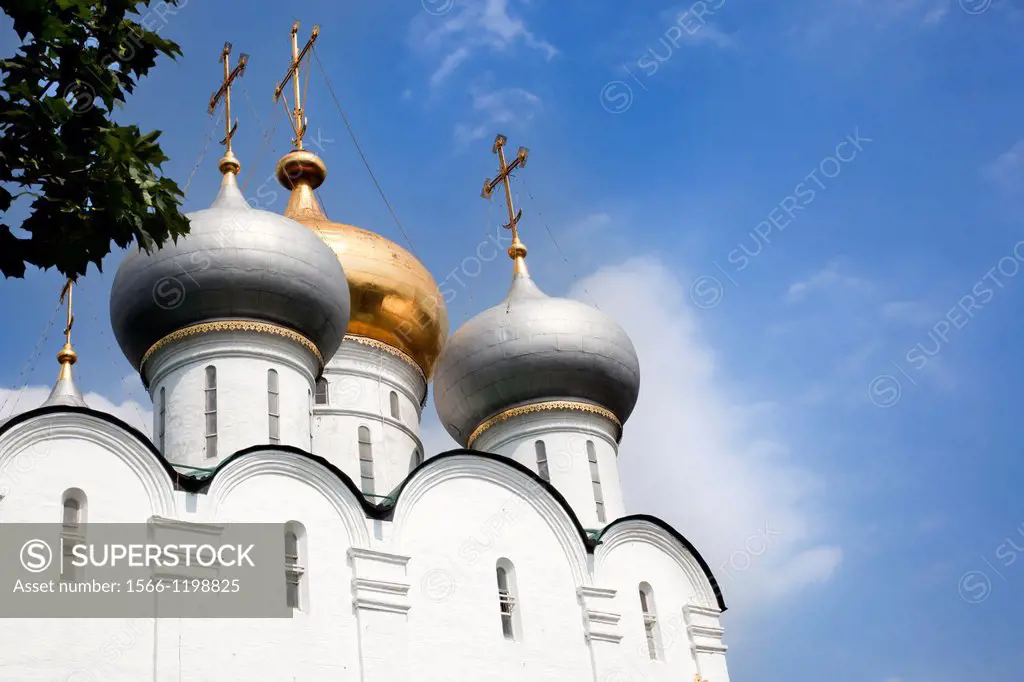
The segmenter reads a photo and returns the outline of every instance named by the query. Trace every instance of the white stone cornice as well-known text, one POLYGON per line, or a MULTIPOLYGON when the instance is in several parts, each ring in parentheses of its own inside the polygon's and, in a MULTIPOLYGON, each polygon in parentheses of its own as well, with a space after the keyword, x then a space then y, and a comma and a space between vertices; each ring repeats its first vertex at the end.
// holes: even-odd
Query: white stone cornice
POLYGON ((401 431, 416 443, 422 453, 423 447, 419 434, 401 421, 390 416, 359 409, 338 407, 329 405, 315 405, 313 409, 313 417, 328 416, 352 416, 376 422, 382 422, 401 431))
POLYGON ((658 525, 639 519, 633 519, 628 521, 617 523, 601 537, 601 542, 595 553, 596 563, 600 566, 606 557, 618 547, 633 542, 646 544, 657 548, 675 561, 694 587, 698 605, 712 610, 718 604, 711 583, 700 564, 690 551, 669 533, 658 525))
POLYGON ((724 654, 727 650, 727 646, 723 644, 724 629, 720 627, 720 617, 721 613, 718 609, 710 608, 695 604, 686 604, 683 609, 688 635, 693 650, 698 653, 715 654, 724 654))
POLYGON ((216 518, 218 506, 232 490, 247 479, 266 474, 287 477, 304 483, 320 494, 334 507, 345 526, 353 546, 369 547, 370 540, 365 521, 365 515, 359 502, 348 487, 331 471, 307 457, 277 450, 268 445, 265 451, 251 452, 228 463, 215 475, 208 491, 211 517, 216 518))
POLYGON ((473 445, 474 449, 490 452, 501 452, 512 442, 527 439, 542 439, 554 432, 570 432, 605 441, 614 451, 618 450, 617 434, 619 426, 609 420, 596 414, 566 410, 558 410, 547 412, 536 412, 522 415, 497 423, 482 433, 473 445))
POLYGON ((159 348, 147 361, 144 369, 150 386, 155 390, 162 377, 180 368, 194 363, 213 362, 227 358, 258 359, 290 368, 302 374, 312 382, 319 370, 319 360, 304 347, 288 339, 254 332, 213 332, 207 335, 196 336, 159 348))
POLYGON ((562 548, 578 587, 590 583, 586 549, 577 529, 563 507, 537 482, 513 467, 496 460, 467 453, 431 460, 432 465, 422 469, 406 485, 399 496, 394 515, 394 545, 401 548, 401 539, 407 520, 413 512, 418 501, 431 489, 448 481, 467 478, 489 482, 519 496, 538 513, 551 529, 562 548))
MULTIPOLYGON (((150 515, 171 517, 175 511, 173 481, 156 454, 122 428, 101 418, 79 412, 54 412, 32 417, 12 427, 0 437, 0 473, 4 470, 13 458, 24 457, 31 459, 49 456, 53 439, 81 440, 95 444, 118 456, 139 479, 147 493, 151 504, 150 515)), ((26 472, 19 463, 19 472, 26 472)))
POLYGON ((370 549, 353 547, 348 550, 348 555, 353 571, 353 579, 351 583, 353 606, 358 609, 404 614, 410 610, 412 605, 409 597, 410 585, 407 579, 406 569, 410 557, 370 549))
POLYGON ((607 609, 614 606, 614 601, 617 591, 612 589, 599 588, 591 586, 579 587, 577 593, 583 616, 586 640, 618 643, 623 637, 620 632, 619 625, 621 614, 607 609))
POLYGON ((367 560, 406 566, 411 558, 407 556, 399 555, 371 549, 356 547, 349 548, 349 556, 355 559, 363 559, 367 560))
POLYGON ((422 404, 427 390, 427 383, 420 369, 399 357, 375 347, 367 345, 346 337, 339 349, 327 363, 323 373, 328 376, 358 376, 375 380, 386 380, 388 384, 404 393, 413 403, 422 404))
POLYGON ((226 528, 225 524, 206 523, 154 516, 149 519, 149 523, 157 528, 178 529, 183 529, 209 535, 220 535, 226 528))

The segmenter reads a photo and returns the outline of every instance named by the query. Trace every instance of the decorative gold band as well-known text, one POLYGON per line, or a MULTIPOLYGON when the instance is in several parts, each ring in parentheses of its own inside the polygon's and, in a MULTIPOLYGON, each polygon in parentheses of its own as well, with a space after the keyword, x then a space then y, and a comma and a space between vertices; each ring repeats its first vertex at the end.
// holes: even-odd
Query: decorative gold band
POLYGON ((487 430, 499 423, 518 416, 537 412, 563 410, 584 412, 598 415, 612 421, 621 432, 621 423, 612 412, 602 407, 593 404, 574 401, 559 400, 536 403, 515 407, 504 411, 486 420, 473 431, 468 440, 467 446, 471 448, 476 440, 487 430))
POLYGON ((143 356, 140 365, 140 370, 154 353, 167 345, 186 338, 212 332, 235 331, 243 331, 274 335, 291 340, 308 349, 316 358, 322 367, 324 360, 319 350, 314 343, 304 336, 288 328, 270 323, 246 320, 222 320, 218 321, 196 324, 185 327, 165 336, 152 345, 143 356))
POLYGON ((412 357, 400 350, 383 342, 367 337, 358 335, 348 334, 344 338, 361 344, 367 346, 381 350, 397 357, 416 370, 426 383, 426 378, 421 367, 415 361, 412 357))

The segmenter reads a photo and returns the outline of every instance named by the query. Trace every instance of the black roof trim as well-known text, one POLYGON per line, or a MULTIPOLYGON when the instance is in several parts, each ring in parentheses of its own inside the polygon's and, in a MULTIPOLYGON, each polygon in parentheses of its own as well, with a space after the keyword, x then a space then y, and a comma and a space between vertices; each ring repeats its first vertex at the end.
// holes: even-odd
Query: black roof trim
POLYGON ((536 473, 518 462, 501 455, 469 449, 455 449, 425 459, 380 503, 370 503, 352 480, 334 464, 322 457, 293 446, 279 445, 255 445, 236 452, 224 460, 208 475, 184 474, 174 469, 145 434, 112 414, 86 407, 53 404, 20 413, 0 424, 0 436, 14 426, 33 418, 59 413, 77 413, 87 415, 117 426, 149 450, 165 470, 177 489, 194 493, 204 493, 217 475, 228 463, 257 452, 272 450, 287 452, 316 462, 334 474, 354 495, 368 518, 390 521, 402 492, 408 484, 422 469, 433 466, 435 462, 459 456, 471 456, 490 460, 516 470, 531 479, 560 504, 574 525, 588 553, 593 553, 607 532, 619 524, 629 521, 641 521, 653 524, 665 530, 695 557, 712 587, 721 611, 726 610, 723 594, 706 561, 691 543, 668 523, 654 516, 643 514, 629 515, 616 519, 593 537, 585 530, 569 504, 560 492, 536 473))
POLYGON ((648 514, 634 514, 618 518, 606 526, 597 537, 599 543, 602 537, 617 525, 631 521, 642 521, 659 527, 668 533, 688 550, 695 558, 709 581, 715 595, 719 609, 723 612, 727 610, 723 594, 718 583, 706 561, 694 546, 670 524, 659 518, 648 514))

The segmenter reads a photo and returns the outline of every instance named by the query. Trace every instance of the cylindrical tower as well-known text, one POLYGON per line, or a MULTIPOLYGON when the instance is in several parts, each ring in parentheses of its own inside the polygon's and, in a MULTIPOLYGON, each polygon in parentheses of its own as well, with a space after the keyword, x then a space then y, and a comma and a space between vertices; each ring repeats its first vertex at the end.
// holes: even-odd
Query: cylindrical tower
POLYGON ((140 374, 152 397, 154 408, 153 441, 172 464, 209 469, 240 449, 259 444, 282 444, 310 450, 313 393, 325 361, 338 349, 348 323, 349 299, 345 273, 331 250, 299 223, 276 214, 250 208, 237 187, 238 163, 230 153, 220 163, 223 179, 220 192, 210 208, 189 214, 190 234, 151 253, 136 249, 121 262, 111 291, 110 310, 113 329, 121 349, 140 374))
POLYGON ((342 345, 328 360, 314 394, 313 451, 341 468, 370 496, 388 495, 425 456, 420 438, 420 419, 429 381, 448 332, 447 311, 434 278, 412 254, 379 234, 327 219, 315 193, 327 176, 325 163, 309 150, 297 149, 285 155, 277 165, 277 179, 291 194, 284 214, 304 225, 331 249, 344 268, 350 291, 350 320, 342 345))
POLYGON ((525 265, 526 249, 515 233, 509 252, 514 261, 513 283, 505 300, 473 318, 453 334, 437 368, 434 399, 440 419, 450 434, 463 446, 505 455, 534 470, 564 495, 586 528, 600 528, 624 513, 617 463, 617 450, 622 428, 638 398, 640 378, 638 360, 632 343, 622 328, 601 311, 574 300, 547 297, 532 280, 525 265))

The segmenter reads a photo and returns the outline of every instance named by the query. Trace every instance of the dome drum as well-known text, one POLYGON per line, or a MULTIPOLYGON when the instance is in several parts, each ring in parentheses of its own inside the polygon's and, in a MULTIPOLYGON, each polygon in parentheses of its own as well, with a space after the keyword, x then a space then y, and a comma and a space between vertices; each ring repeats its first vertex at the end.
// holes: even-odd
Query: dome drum
POLYGON ((620 425, 628 419, 639 393, 639 365, 631 340, 616 323, 600 311, 577 301, 545 296, 525 273, 518 273, 506 300, 473 318, 453 334, 439 364, 434 393, 438 413, 445 428, 459 442, 468 447, 485 424, 515 410, 530 410, 554 403, 607 414, 620 425))
POLYGON ((321 357, 330 357, 340 345, 348 322, 349 306, 348 285, 339 262, 317 237, 295 221, 275 214, 250 208, 238 190, 233 173, 227 171, 218 197, 210 208, 188 214, 191 233, 148 254, 140 249, 129 253, 120 265, 111 290, 110 311, 115 337, 132 366, 141 371, 144 358, 157 343, 175 333, 204 324, 229 321, 277 326, 291 331, 312 343, 321 357))

